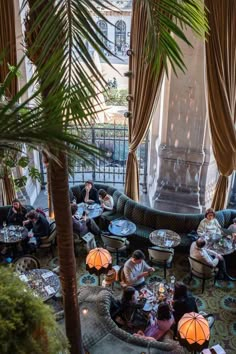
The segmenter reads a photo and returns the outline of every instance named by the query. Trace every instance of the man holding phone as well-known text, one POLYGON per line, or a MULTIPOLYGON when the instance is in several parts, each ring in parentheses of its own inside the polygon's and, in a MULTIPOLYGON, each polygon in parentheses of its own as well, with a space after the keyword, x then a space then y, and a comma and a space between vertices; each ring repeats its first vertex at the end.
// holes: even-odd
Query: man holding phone
POLYGON ((101 234, 101 230, 100 229, 97 225, 94 220, 89 218, 88 215, 88 214, 85 210, 83 213, 81 218, 79 218, 76 214, 78 208, 77 204, 71 204, 72 221, 73 225, 73 232, 81 237, 85 235, 86 233, 90 232, 94 234, 95 236, 99 236, 101 234))

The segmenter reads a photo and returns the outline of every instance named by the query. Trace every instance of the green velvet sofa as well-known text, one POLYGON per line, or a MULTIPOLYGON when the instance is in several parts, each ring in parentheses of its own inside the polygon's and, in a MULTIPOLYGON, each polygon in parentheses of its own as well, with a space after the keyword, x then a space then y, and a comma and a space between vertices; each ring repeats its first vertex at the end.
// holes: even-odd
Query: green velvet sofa
POLYGON ((119 328, 111 318, 110 313, 111 301, 113 297, 111 290, 97 286, 95 287, 88 286, 79 288, 78 300, 79 302, 81 326, 82 338, 83 344, 85 351, 91 354, 108 354, 112 353, 116 354, 127 353, 139 354, 143 353, 156 354, 162 354, 166 353, 173 354, 183 354, 184 351, 177 341, 163 338, 163 341, 149 341, 132 335, 119 328))
MULTIPOLYGON (((176 249, 180 251, 188 252, 190 246, 196 235, 196 231, 200 221, 204 218, 204 214, 188 214, 165 212, 142 205, 132 200, 124 194, 113 187, 108 185, 99 184, 95 184, 95 188, 99 189, 103 189, 107 191, 107 193, 113 196, 115 206, 113 211, 107 211, 103 213, 103 218, 108 222, 121 217, 125 217, 136 224, 137 229, 136 234, 130 237, 131 245, 136 246, 134 248, 138 247, 143 249, 151 245, 149 239, 149 235, 153 230, 162 229, 169 229, 178 233, 181 237, 181 243, 176 249)), ((227 228, 232 223, 232 219, 236 216, 236 210, 227 209, 216 212, 216 217, 222 227, 227 228)), ((85 185, 78 185, 70 188, 70 195, 71 201, 75 196, 77 203, 81 202, 81 191, 85 185)))

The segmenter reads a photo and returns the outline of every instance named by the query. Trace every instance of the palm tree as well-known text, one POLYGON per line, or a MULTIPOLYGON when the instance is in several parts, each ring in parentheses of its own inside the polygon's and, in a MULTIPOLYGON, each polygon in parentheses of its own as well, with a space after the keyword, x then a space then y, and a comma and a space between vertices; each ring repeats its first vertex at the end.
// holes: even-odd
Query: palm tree
MULTIPOLYGON (((102 39, 103 35, 92 18, 92 13, 106 20, 91 0, 23 0, 23 6, 28 5, 29 10, 26 22, 26 39, 28 55, 37 69, 35 74, 27 85, 21 89, 5 107, 0 107, 1 129, 0 134, 1 144, 13 149, 15 142, 24 143, 36 149, 43 148, 50 160, 52 194, 57 228, 60 269, 65 310, 66 332, 71 345, 71 353, 82 353, 82 349, 77 298, 76 279, 68 185, 67 160, 67 154, 73 153, 86 159, 84 152, 91 154, 98 154, 97 150, 84 142, 82 138, 84 124, 94 119, 99 106, 98 93, 104 89, 105 83, 101 74, 93 64, 93 59, 85 44, 85 40, 108 62, 102 51, 106 49, 102 39), (32 96, 17 106, 14 105, 28 88, 37 83, 39 84, 32 96), (28 110, 28 105, 33 99, 38 104, 28 110), (70 130, 73 125, 73 131, 70 130)), ((156 36, 160 36, 156 29, 158 22, 157 16, 164 19, 165 11, 161 12, 158 8, 153 7, 153 3, 163 4, 167 3, 171 4, 173 0, 160 0, 158 1, 146 1, 146 5, 154 8, 156 12, 150 11, 151 25, 154 25, 156 36)), ((180 66, 184 67, 176 50, 176 41, 162 42, 162 55, 157 51, 153 54, 160 60, 166 61, 167 56, 164 51, 172 48, 173 56, 180 66)), ((187 22, 197 29, 201 28, 202 22, 196 16, 192 19, 188 17, 187 22)), ((173 26, 163 28, 159 26, 157 30, 169 33, 173 30, 173 26)), ((180 1, 175 1, 175 8, 180 3, 198 3, 198 0, 180 1)), ((98 6, 109 6, 107 1, 96 1, 98 6)), ((177 34, 187 43, 187 40, 180 28, 177 34)), ((148 59, 152 51, 147 49, 148 59)), ((202 20, 202 11, 198 16, 202 20)), ((174 17, 173 10, 169 17, 174 17)), ((185 12, 180 20, 185 18, 185 12)))

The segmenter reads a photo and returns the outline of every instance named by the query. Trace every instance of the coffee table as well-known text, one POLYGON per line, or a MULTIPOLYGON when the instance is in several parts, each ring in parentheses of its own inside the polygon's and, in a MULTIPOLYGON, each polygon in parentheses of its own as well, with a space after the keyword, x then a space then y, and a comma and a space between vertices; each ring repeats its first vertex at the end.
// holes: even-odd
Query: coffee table
POLYGON ((21 226, 16 226, 10 225, 0 230, 0 244, 4 244, 7 249, 8 249, 10 253, 13 258, 17 256, 18 248, 18 244, 27 239, 28 235, 28 231, 25 227, 21 226))
POLYGON ((9 226, 5 228, 5 231, 3 227, 0 231, 0 243, 2 243, 6 245, 7 246, 18 243, 25 239, 28 235, 28 231, 25 227, 19 226, 9 226), (6 230, 6 235, 5 233, 6 230))
POLYGON ((181 237, 175 232, 171 230, 165 229, 160 229, 152 232, 149 236, 150 241, 155 245, 159 247, 166 248, 172 248, 176 247, 180 244, 181 240, 181 237))
POLYGON ((108 227, 108 230, 114 235, 122 237, 126 237, 135 233, 136 231, 136 225, 132 222, 126 219, 116 219, 111 222, 108 227))
POLYGON ((221 242, 221 240, 214 241, 216 242, 207 241, 207 249, 214 251, 223 256, 228 255, 236 251, 236 245, 234 242, 233 243, 231 238, 224 238, 223 242, 221 242))
POLYGON ((80 203, 76 205, 78 206, 77 215, 80 217, 82 217, 83 212, 86 211, 88 215, 89 218, 91 219, 99 217, 102 214, 103 210, 103 209, 100 204, 96 203, 89 204, 85 203, 80 203))
POLYGON ((54 272, 50 271, 47 269, 35 269, 20 273, 19 278, 27 284, 32 290, 35 295, 39 297, 44 301, 46 301, 53 297, 59 290, 60 286, 60 283, 59 278, 54 272))

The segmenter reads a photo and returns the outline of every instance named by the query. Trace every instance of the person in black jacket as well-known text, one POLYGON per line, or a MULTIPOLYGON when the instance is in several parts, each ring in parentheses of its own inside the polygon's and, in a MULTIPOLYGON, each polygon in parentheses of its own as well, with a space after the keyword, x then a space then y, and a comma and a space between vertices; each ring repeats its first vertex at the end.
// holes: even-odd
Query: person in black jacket
POLYGON ((99 201, 99 197, 98 192, 96 188, 95 189, 92 181, 87 181, 85 184, 85 186, 82 191, 81 194, 81 195, 83 202, 88 203, 100 203, 99 201))
POLYGON ((32 229, 33 235, 36 239, 37 241, 37 245, 40 245, 40 238, 44 236, 49 236, 49 223, 46 218, 42 215, 38 213, 34 210, 33 210, 26 214, 27 220, 22 223, 30 230, 32 229))
POLYGON ((23 225, 23 221, 26 220, 27 209, 22 205, 18 199, 14 199, 12 202, 12 206, 9 211, 7 217, 7 223, 13 225, 23 225))
POLYGON ((198 310, 195 298, 188 291, 187 287, 184 283, 180 282, 176 282, 175 287, 173 301, 173 313, 175 321, 175 333, 176 335, 178 323, 182 316, 186 313, 193 312, 197 312, 198 314, 198 310))

